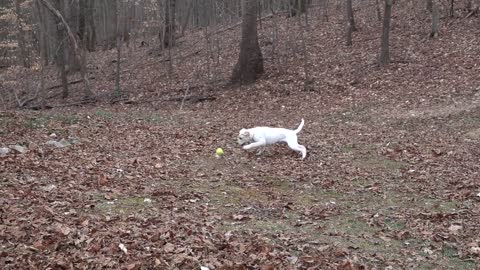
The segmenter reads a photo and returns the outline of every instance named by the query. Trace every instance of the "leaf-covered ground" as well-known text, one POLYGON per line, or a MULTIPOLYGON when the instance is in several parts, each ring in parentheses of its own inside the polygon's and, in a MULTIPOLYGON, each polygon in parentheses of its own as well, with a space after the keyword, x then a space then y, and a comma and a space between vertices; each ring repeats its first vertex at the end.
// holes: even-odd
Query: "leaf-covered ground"
MULTIPOLYGON (((312 12, 308 32, 309 66, 313 82, 308 91, 303 88, 303 62, 295 19, 277 18, 280 41, 273 55, 270 40, 275 18, 264 21, 260 31, 267 72, 256 84, 242 87, 226 85, 226 80, 237 55, 238 29, 223 31, 211 38, 214 55, 209 59, 203 32, 188 34, 172 54, 177 57, 170 75, 161 55, 156 57, 134 48, 124 60, 123 84, 133 104, 109 105, 105 103, 40 111, 0 112, 0 148, 18 144, 27 147, 27 153, 11 152, 0 158, 0 267, 6 269, 197 269, 202 266, 211 269, 477 269, 480 262, 480 39, 479 17, 459 18, 443 21, 439 40, 429 40, 427 18, 407 6, 394 19, 392 37, 392 64, 383 70, 376 66, 379 27, 373 8, 358 13, 359 31, 355 33, 353 47, 343 47, 342 23, 333 17, 327 22, 323 20, 320 11, 312 12), (303 117, 307 123, 300 134, 300 142, 308 147, 308 157, 304 160, 283 145, 272 146, 261 156, 246 152, 235 144, 239 128, 261 125, 295 128, 303 117), (217 99, 198 102, 171 98, 183 97, 188 87, 187 95, 211 96, 217 99), (62 139, 72 143, 60 148, 45 143, 62 139), (216 147, 223 147, 225 154, 220 159, 215 156, 216 147)), ((99 97, 105 96, 113 87, 114 54, 101 52, 89 61, 97 67, 95 89, 99 97)), ((66 101, 50 99, 59 104, 66 101)))

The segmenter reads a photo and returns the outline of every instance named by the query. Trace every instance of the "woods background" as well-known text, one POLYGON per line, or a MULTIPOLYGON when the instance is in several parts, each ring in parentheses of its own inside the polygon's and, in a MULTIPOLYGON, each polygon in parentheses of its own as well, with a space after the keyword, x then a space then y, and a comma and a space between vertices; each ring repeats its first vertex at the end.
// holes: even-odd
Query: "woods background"
POLYGON ((90 84, 90 78, 98 67, 90 58, 94 52, 116 49, 116 85, 110 89, 113 100, 125 99, 128 92, 121 90, 121 57, 129 57, 121 53, 122 46, 129 52, 136 51, 140 48, 149 48, 145 53, 150 57, 161 57, 159 69, 171 75, 179 62, 187 62, 194 56, 200 54, 206 60, 206 72, 198 72, 190 81, 202 76, 211 83, 222 81, 222 71, 216 69, 222 60, 233 61, 223 56, 225 50, 238 44, 226 43, 221 34, 227 30, 238 29, 246 12, 242 12, 245 5, 250 7, 250 18, 244 17, 244 29, 255 29, 254 33, 242 30, 242 36, 245 46, 254 46, 241 51, 237 66, 223 75, 233 82, 253 82, 263 71, 263 61, 257 37, 257 20, 263 36, 262 47, 269 46, 267 60, 281 62, 293 54, 303 59, 304 89, 312 88, 311 65, 308 61, 308 54, 312 47, 310 31, 313 27, 323 27, 317 23, 311 26, 309 16, 327 22, 332 15, 342 17, 345 40, 339 44, 352 46, 352 35, 358 28, 355 23, 356 15, 363 25, 383 25, 375 39, 382 37, 378 42, 379 52, 377 63, 384 66, 390 62, 389 49, 389 32, 392 27, 409 27, 412 32, 437 39, 439 32, 439 20, 457 17, 466 18, 477 15, 479 6, 478 0, 456 1, 452 0, 400 1, 361 0, 357 1, 307 0, 220 1, 216 0, 129 0, 123 1, 107 0, 103 1, 89 0, 84 1, 64 0, 2 0, 0 4, 0 67, 2 71, 2 82, 1 95, 3 108, 26 107, 37 108, 47 106, 47 88, 61 88, 61 98, 67 98, 70 94, 69 88, 71 84, 82 83, 83 101, 94 101, 98 93, 95 84, 90 84), (279 31, 286 31, 288 48, 279 48, 279 31), (279 28, 278 17, 298 17, 279 28), (391 23, 392 5, 396 6, 400 21, 391 23), (186 44, 186 32, 198 36, 193 43, 186 44), (245 52, 255 50, 252 57, 258 59, 254 66, 247 65, 253 60, 245 52), (52 72, 58 74, 57 78, 50 78, 46 87, 45 80, 47 75, 52 76, 52 72), (268 23, 264 29, 261 21, 267 19, 268 23), (58 80, 60 85, 52 85, 51 80, 58 80), (191 51, 199 44, 205 48, 191 51), (248 41, 254 41, 254 45, 247 45, 248 41), (52 65, 56 67, 55 71, 50 70, 52 65))

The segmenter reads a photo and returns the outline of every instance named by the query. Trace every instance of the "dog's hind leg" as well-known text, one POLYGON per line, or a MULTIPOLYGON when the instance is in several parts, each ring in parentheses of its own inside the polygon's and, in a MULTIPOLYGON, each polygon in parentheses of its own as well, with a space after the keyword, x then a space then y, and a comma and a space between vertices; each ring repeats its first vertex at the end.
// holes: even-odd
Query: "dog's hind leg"
POLYGON ((298 145, 300 149, 299 151, 300 151, 302 155, 302 159, 303 159, 305 158, 307 153, 306 148, 306 147, 302 145, 298 145))
POLYGON ((303 160, 306 156, 306 148, 302 145, 298 144, 297 140, 295 139, 296 140, 290 139, 292 140, 287 140, 288 147, 295 151, 299 152, 302 154, 302 158, 303 160))

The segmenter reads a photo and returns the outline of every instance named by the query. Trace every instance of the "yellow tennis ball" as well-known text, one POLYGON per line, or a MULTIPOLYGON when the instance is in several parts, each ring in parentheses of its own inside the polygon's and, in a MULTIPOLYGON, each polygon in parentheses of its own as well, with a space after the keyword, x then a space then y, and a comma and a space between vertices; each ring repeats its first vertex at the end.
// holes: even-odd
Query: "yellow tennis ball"
POLYGON ((219 156, 223 155, 224 152, 222 148, 217 148, 216 150, 216 154, 219 156))

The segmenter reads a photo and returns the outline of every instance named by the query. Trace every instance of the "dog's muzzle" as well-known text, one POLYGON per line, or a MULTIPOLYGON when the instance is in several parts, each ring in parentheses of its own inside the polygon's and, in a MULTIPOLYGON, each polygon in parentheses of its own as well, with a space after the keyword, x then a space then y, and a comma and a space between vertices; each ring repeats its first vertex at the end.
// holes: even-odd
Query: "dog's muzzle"
POLYGON ((243 145, 247 144, 248 142, 249 144, 249 140, 247 140, 241 137, 240 137, 238 138, 237 139, 237 143, 242 146, 243 145))

